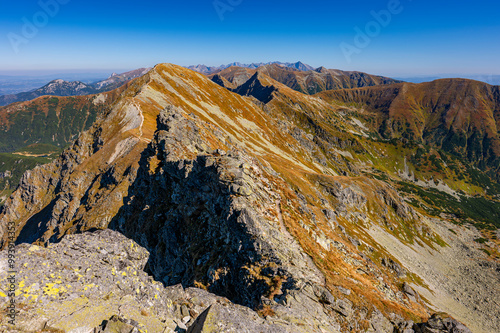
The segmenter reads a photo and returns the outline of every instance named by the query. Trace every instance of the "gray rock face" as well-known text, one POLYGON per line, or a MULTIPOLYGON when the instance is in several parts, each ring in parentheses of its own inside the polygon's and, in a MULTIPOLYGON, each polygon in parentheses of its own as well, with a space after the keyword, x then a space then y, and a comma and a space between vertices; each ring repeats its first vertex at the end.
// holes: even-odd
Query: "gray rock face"
POLYGON ((466 326, 454 319, 448 316, 444 315, 434 314, 426 323, 418 324, 414 325, 414 329, 415 333, 439 333, 443 332, 456 333, 472 333, 466 326))
POLYGON ((218 333, 241 332, 249 333, 268 332, 284 333, 288 331, 286 325, 268 324, 265 320, 261 318, 254 312, 247 308, 239 306, 229 307, 218 304, 212 305, 200 315, 188 331, 188 333, 218 333))
POLYGON ((168 106, 158 117, 158 130, 150 146, 143 154, 135 183, 131 187, 127 203, 111 223, 110 227, 120 231, 137 241, 151 251, 151 258, 148 266, 157 280, 169 285, 181 283, 187 287, 202 283, 212 292, 225 296, 242 305, 258 308, 261 304, 261 298, 273 292, 280 294, 300 287, 304 280, 321 283, 323 278, 314 265, 307 261, 298 244, 275 224, 271 224, 254 209, 256 200, 261 205, 274 203, 275 199, 266 192, 266 186, 254 171, 262 167, 242 152, 229 151, 226 155, 219 152, 198 157, 194 160, 179 159, 175 152, 188 141, 201 147, 202 143, 195 131, 184 131, 185 127, 197 127, 183 116, 183 111, 168 106), (149 163, 153 159, 159 160, 159 167, 152 173, 149 163), (297 262, 291 266, 291 259, 297 262))
POLYGON ((406 274, 405 270, 397 263, 390 258, 382 258, 382 265, 388 268, 393 271, 399 276, 404 277, 406 274))
MULTIPOLYGON (((45 248, 34 245, 22 244, 16 247, 16 262, 18 269, 16 276, 19 296, 15 298, 19 312, 16 321, 24 326, 26 332, 36 331, 37 326, 67 331, 84 327, 91 329, 101 324, 103 320, 108 319, 113 315, 123 315, 136 320, 141 318, 141 310, 156 318, 171 318, 173 313, 173 302, 162 292, 163 286, 150 278, 143 270, 149 256, 148 252, 134 242, 111 230, 65 237, 61 242, 45 248)), ((158 331, 162 325, 160 319, 152 319, 147 324, 148 330, 158 331)), ((0 266, 5 267, 7 260, 7 254, 4 250, 0 255, 0 266)), ((3 268, 0 277, 3 287, 8 274, 3 268)), ((8 298, 1 298, 2 306, 6 304, 8 298)), ((4 317, 2 324, 8 323, 4 317)))
MULTIPOLYGON (((273 300, 264 300, 263 307, 256 311, 199 288, 183 288, 181 284, 165 287, 142 270, 148 259, 148 251, 135 242, 112 230, 105 230, 75 235, 67 235, 59 244, 51 244, 47 248, 25 244, 16 246, 17 261, 19 268, 16 276, 18 286, 16 326, 8 325, 8 316, 0 319, 0 332, 37 332, 41 330, 77 333, 188 332, 192 333, 225 332, 295 332, 346 332, 334 319, 336 314, 349 318, 353 313, 352 305, 348 301, 335 297, 326 289, 318 285, 309 283, 299 288, 287 291, 273 300)), ((379 311, 370 317, 370 332, 451 332, 470 333, 465 326, 450 318, 434 316, 425 324, 415 324, 398 320, 388 320, 379 311)), ((7 285, 8 252, 4 251, 0 253, 0 286, 7 285)), ((9 301, 8 297, 0 297, 0 307, 5 308, 9 301)))
MULTIPOLYGON (((227 299, 197 288, 184 289, 181 285, 166 287, 153 280, 142 270, 148 259, 148 252, 133 241, 114 231, 105 230, 92 233, 65 236, 59 244, 52 244, 45 248, 34 245, 23 244, 16 247, 17 261, 20 267, 17 274, 18 288, 16 326, 8 325, 8 317, 0 318, 0 332, 36 332, 42 330, 48 331, 118 333, 145 332, 200 332, 320 332, 339 332, 336 323, 327 324, 327 315, 313 302, 309 304, 302 302, 301 309, 273 303, 267 312, 258 313, 247 307, 236 305, 227 299)), ((6 286, 8 254, 4 250, 0 255, 0 286, 6 286)), ((5 307, 10 299, 2 296, 0 306, 5 307)))

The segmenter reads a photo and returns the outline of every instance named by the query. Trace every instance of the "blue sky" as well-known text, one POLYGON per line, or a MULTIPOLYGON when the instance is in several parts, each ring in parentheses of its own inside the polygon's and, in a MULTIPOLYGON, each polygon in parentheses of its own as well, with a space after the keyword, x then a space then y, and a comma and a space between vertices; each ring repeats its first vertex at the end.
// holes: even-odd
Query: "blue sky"
POLYGON ((23 70, 126 70, 167 62, 183 65, 197 64, 218 65, 231 62, 302 61, 312 65, 396 76, 446 74, 474 74, 499 75, 500 33, 500 4, 496 1, 464 1, 446 2, 422 0, 354 1, 208 0, 160 1, 25 0, 21 1, 1 1, 0 6, 0 73, 23 70), (375 19, 373 12, 386 13, 379 22, 375 19), (39 3, 51 4, 48 8, 39 3))

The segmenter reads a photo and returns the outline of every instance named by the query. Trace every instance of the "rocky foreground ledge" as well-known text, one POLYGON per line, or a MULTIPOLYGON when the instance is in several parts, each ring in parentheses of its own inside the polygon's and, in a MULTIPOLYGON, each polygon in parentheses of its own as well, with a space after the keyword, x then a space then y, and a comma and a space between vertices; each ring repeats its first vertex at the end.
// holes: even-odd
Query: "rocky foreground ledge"
MULTIPOLYGON (((197 288, 184 288, 180 285, 166 287, 154 280, 144 270, 149 257, 148 251, 118 232, 105 230, 67 236, 59 243, 50 245, 46 248, 28 244, 21 244, 16 247, 16 309, 15 326, 8 323, 13 319, 7 315, 10 302, 8 295, 8 251, 0 252, 0 305, 3 311, 0 316, 0 332, 62 332, 81 333, 114 332, 190 332, 340 332, 344 330, 323 310, 327 308, 348 311, 348 305, 336 300, 328 291, 306 286, 296 293, 287 294, 283 302, 267 311, 255 310, 232 303, 227 299, 197 288), (323 301, 318 303, 318 293, 323 301)), ((450 317, 435 315, 426 323, 417 324, 410 321, 388 320, 380 314, 375 313, 371 315, 369 332, 446 332, 461 333, 470 332, 466 327, 450 317)))

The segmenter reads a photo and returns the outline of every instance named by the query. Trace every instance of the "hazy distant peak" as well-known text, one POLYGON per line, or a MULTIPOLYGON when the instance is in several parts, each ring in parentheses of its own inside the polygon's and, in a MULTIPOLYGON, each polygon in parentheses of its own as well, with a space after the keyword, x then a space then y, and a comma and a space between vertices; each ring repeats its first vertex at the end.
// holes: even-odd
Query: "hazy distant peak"
POLYGON ((93 94, 112 90, 135 78, 139 77, 147 73, 151 68, 141 68, 138 69, 119 74, 113 72, 108 79, 88 84, 78 81, 67 81, 60 79, 53 80, 40 88, 29 91, 11 95, 0 96, 0 106, 6 105, 15 102, 31 100, 44 95, 65 96, 73 96, 93 94))
POLYGON ((285 63, 277 61, 269 62, 264 63, 264 62, 259 63, 243 64, 239 62, 234 62, 229 64, 218 66, 219 67, 213 66, 213 67, 200 64, 195 66, 188 66, 187 68, 207 75, 214 74, 230 67, 239 67, 252 69, 256 69, 263 66, 269 65, 273 65, 273 64, 301 71, 306 71, 313 70, 315 68, 300 61, 293 63, 285 63))

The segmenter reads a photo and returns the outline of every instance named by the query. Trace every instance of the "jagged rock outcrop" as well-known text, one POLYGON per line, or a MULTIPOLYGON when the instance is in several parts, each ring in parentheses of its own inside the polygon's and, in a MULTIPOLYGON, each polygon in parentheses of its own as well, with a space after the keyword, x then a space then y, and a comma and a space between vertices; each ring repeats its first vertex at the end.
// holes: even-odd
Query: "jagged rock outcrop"
MULTIPOLYGON (((202 286, 217 294, 225 296, 237 303, 256 309, 270 305, 276 306, 280 303, 286 303, 291 294, 301 294, 300 290, 308 284, 319 290, 324 288, 324 277, 296 242, 279 223, 271 223, 254 207, 275 204, 277 194, 266 184, 261 165, 243 152, 229 151, 214 151, 193 160, 179 159, 175 152, 187 142, 202 149, 203 142, 197 133, 185 131, 196 126, 191 121, 187 120, 183 110, 173 107, 166 107, 158 116, 158 129, 148 149, 143 152, 137 177, 129 192, 125 205, 110 224, 110 228, 118 230, 150 249, 152 255, 149 262, 149 267, 156 279, 168 285, 177 284, 202 286)), ((320 311, 317 315, 316 310, 308 315, 327 322, 331 320, 320 311)), ((307 314, 314 306, 300 311, 307 314)), ((316 303, 320 307, 320 300, 312 296, 316 303)))

